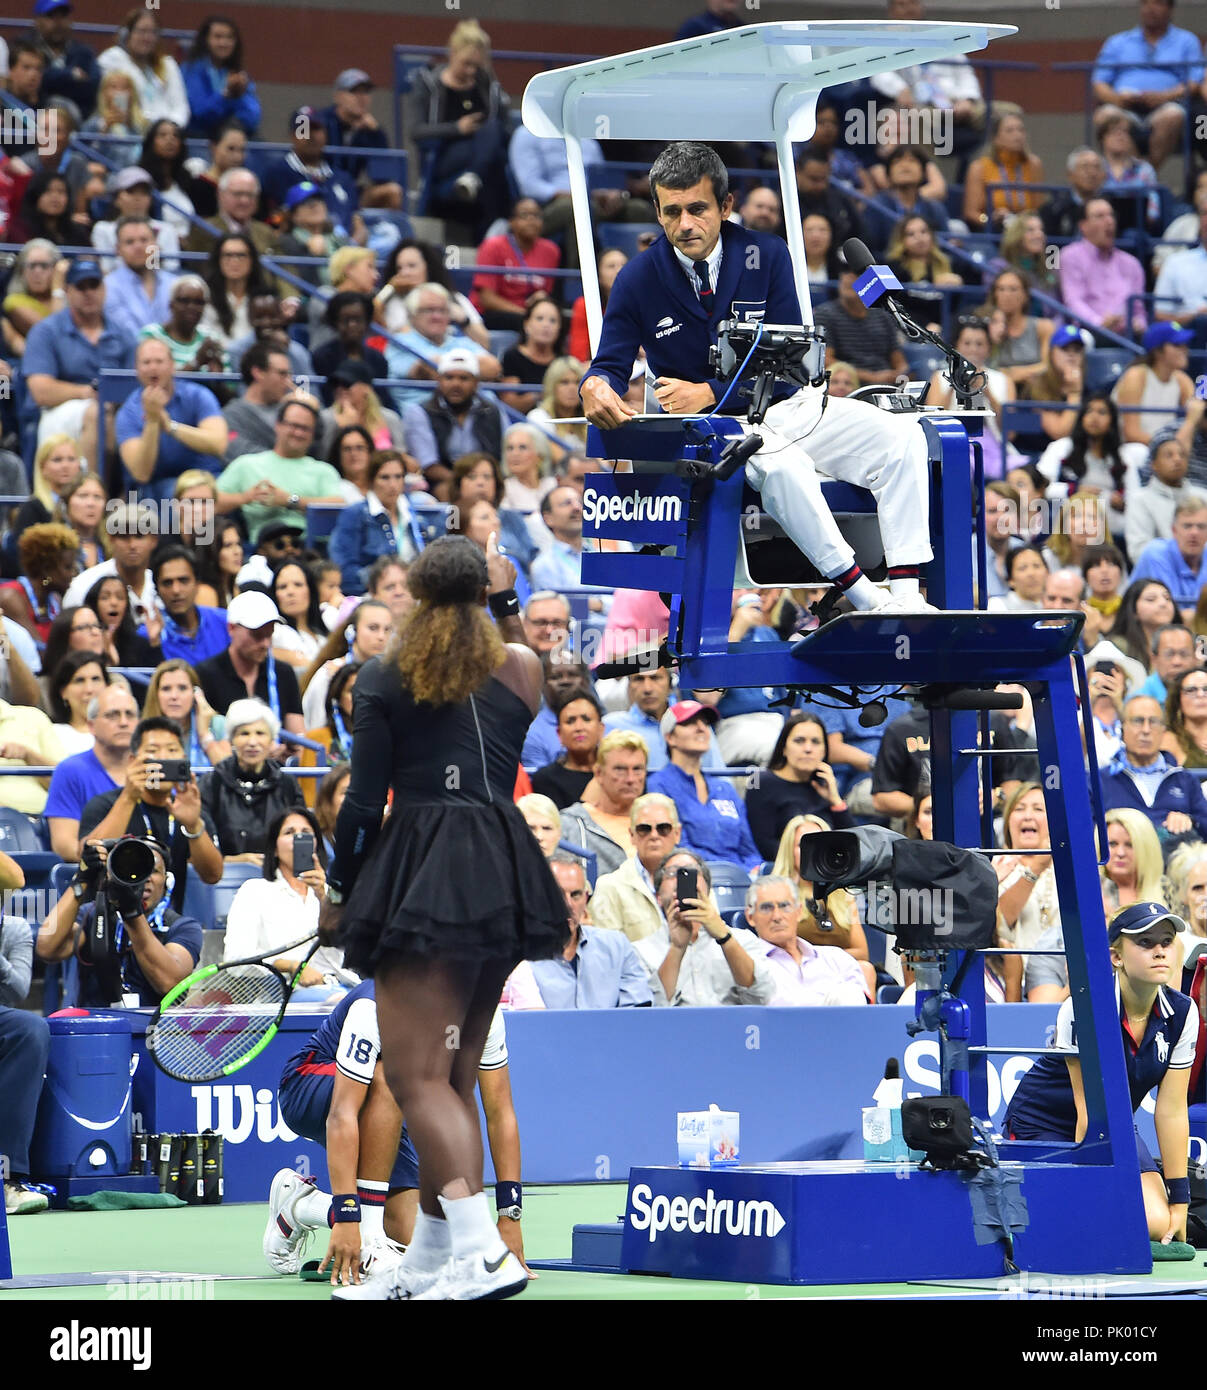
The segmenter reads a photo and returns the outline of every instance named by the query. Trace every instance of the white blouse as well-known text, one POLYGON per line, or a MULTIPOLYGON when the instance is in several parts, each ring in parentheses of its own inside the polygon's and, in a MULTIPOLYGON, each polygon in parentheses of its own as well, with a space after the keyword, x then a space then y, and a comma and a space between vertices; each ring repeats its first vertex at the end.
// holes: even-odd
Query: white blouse
POLYGON ((63 748, 65 757, 88 751, 94 746, 94 735, 88 731, 78 731, 68 724, 56 723, 53 727, 63 748))
MULTIPOLYGON (((308 933, 317 934, 320 902, 316 894, 308 889, 302 898, 279 873, 273 881, 260 878, 246 880, 237 891, 228 915, 223 951, 224 958, 234 960, 282 950, 308 933)), ((315 968, 339 978, 342 983, 356 983, 360 978, 343 968, 343 952, 333 947, 321 947, 310 962, 315 968)), ((298 947, 293 958, 301 959, 308 947, 298 947)))

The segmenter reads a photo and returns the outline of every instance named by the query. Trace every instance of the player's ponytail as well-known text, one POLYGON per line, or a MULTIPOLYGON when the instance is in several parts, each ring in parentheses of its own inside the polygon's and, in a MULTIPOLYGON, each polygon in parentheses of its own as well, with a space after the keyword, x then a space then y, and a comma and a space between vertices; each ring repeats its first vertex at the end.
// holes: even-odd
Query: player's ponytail
POLYGON ((403 623, 397 649, 397 663, 405 684, 417 701, 437 705, 459 702, 478 689, 505 658, 502 640, 480 603, 488 578, 485 558, 480 549, 465 537, 441 537, 426 548, 408 569, 408 585, 418 605, 403 623))

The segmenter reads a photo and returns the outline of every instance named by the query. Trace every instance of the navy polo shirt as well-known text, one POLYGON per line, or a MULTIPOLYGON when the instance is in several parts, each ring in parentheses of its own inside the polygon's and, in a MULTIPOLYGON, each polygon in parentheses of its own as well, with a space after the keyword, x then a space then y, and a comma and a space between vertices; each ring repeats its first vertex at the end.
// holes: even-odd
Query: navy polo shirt
MULTIPOLYGON (((151 481, 156 482, 178 477, 190 469, 201 469, 215 475, 226 465, 222 459, 190 450, 173 436, 161 431, 158 454, 151 481)), ((222 415, 222 409, 212 391, 196 382, 174 380, 174 391, 166 407, 167 416, 178 423, 196 427, 205 419, 222 415)), ((142 387, 136 387, 118 409, 115 422, 116 438, 119 449, 124 443, 141 435, 146 424, 142 401, 142 387)), ((128 473, 124 475, 128 485, 135 486, 128 473)))
MULTIPOLYGON (((1170 989, 1160 987, 1143 1038, 1137 1042, 1126 1028, 1117 979, 1115 989, 1132 1110, 1137 1110, 1145 1096, 1161 1082, 1168 1070, 1188 1069, 1193 1063, 1198 1027, 1197 1013, 1190 997, 1170 989)), ((1021 1079, 1005 1115, 1003 1131, 1019 1139, 1074 1139, 1076 1131, 1076 1107, 1066 1062, 1061 1056, 1043 1055, 1021 1079)), ((1072 1052, 1077 1047, 1072 999, 1064 1001, 1058 1015, 1054 1047, 1072 1052)))
POLYGON ((35 324, 28 334, 22 367, 26 379, 34 375, 45 375, 74 384, 92 384, 98 381, 102 369, 129 369, 133 363, 135 340, 106 320, 101 334, 95 344, 89 341, 75 324, 68 309, 64 308, 35 324))

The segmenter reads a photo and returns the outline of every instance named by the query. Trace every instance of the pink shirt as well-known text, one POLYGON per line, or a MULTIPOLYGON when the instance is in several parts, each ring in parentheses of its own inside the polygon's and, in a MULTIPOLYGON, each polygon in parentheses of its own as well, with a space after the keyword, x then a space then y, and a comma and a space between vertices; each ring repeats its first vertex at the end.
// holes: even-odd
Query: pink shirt
POLYGON ((816 947, 798 937, 798 944, 802 959, 799 965, 788 952, 759 938, 750 939, 744 935, 741 943, 750 954, 763 954, 770 966, 775 983, 775 994, 770 1002, 772 1006, 856 1005, 868 1002, 864 976, 858 962, 845 951, 835 947, 816 947))
POLYGON ((609 661, 640 648, 656 647, 667 636, 669 627, 669 611, 656 592, 630 589, 616 589, 603 636, 599 661, 609 661))
MULTIPOLYGON (((477 264, 501 267, 555 269, 560 266, 561 249, 551 240, 539 238, 530 250, 522 252, 512 235, 504 234, 486 238, 478 249, 477 264)), ((550 277, 526 273, 501 275, 475 275, 472 286, 471 301, 478 310, 483 311, 479 296, 482 289, 491 289, 521 310, 530 296, 538 290, 553 294, 554 280, 550 277)))
MULTIPOLYGON (((1128 314, 1128 297, 1145 293, 1145 275, 1139 260, 1117 247, 1108 253, 1100 250, 1083 239, 1078 239, 1061 250, 1060 279, 1062 299, 1070 310, 1096 325, 1112 314, 1128 314)), ((1146 321, 1142 304, 1133 305, 1134 325, 1142 329, 1146 321)))

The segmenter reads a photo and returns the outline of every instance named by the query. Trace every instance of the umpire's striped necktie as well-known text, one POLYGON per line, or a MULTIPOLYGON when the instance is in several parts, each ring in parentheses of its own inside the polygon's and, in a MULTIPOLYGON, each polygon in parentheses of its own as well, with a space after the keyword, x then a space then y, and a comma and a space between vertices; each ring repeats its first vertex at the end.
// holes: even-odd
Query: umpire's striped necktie
POLYGON ((706 312, 710 317, 713 311, 714 293, 710 284, 710 272, 706 259, 693 262, 694 269, 698 282, 699 301, 706 312))

